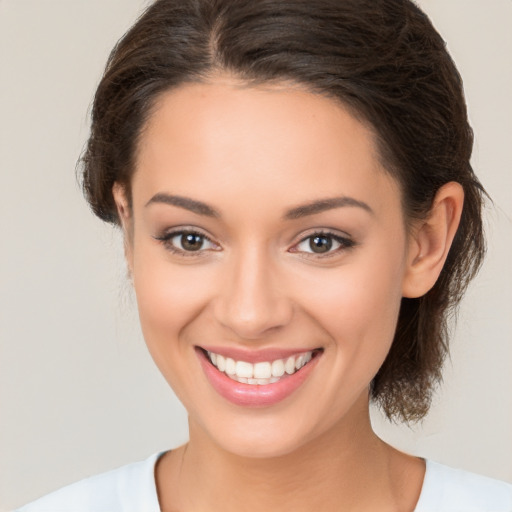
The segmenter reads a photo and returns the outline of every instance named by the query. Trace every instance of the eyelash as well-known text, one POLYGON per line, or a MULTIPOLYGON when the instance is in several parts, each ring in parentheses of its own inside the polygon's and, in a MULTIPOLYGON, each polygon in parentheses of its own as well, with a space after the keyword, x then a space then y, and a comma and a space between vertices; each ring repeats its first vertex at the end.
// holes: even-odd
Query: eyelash
POLYGON ((326 258, 335 256, 342 252, 347 251, 353 248, 357 245, 355 241, 348 237, 341 236, 332 232, 320 230, 321 231, 316 231, 304 237, 296 244, 292 248, 291 252, 301 253, 305 257, 326 258), (340 246, 331 251, 330 249, 324 253, 316 253, 312 251, 301 251, 295 250, 295 248, 309 241, 309 245, 311 248, 311 243, 314 238, 321 238, 328 239, 337 243, 340 246))
POLYGON ((213 245, 217 245, 212 240, 201 232, 190 229, 183 229, 179 230, 168 232, 163 235, 154 237, 155 239, 161 242, 167 250, 175 254, 186 257, 197 257, 204 254, 205 250, 201 248, 195 251, 187 251, 179 248, 172 244, 172 240, 177 237, 182 237, 187 235, 191 235, 199 237, 205 242, 208 242, 213 245))
MULTIPOLYGON (((302 239, 289 250, 293 253, 300 253, 305 257, 326 258, 334 256, 341 252, 349 250, 356 246, 356 242, 348 237, 344 237, 328 231, 319 230, 312 233, 302 239), (316 253, 312 251, 300 251, 295 248, 305 243, 309 240, 309 244, 311 248, 311 241, 315 238, 323 238, 336 242, 340 246, 332 250, 328 249, 325 253, 316 253)), ((173 238, 189 235, 200 237, 203 243, 208 243, 217 246, 209 237, 198 231, 190 229, 183 229, 169 232, 164 235, 153 237, 164 245, 166 249, 175 254, 186 257, 198 257, 204 255, 205 251, 212 250, 216 251, 220 249, 206 249, 200 248, 197 250, 188 251, 177 247, 172 243, 173 238)))

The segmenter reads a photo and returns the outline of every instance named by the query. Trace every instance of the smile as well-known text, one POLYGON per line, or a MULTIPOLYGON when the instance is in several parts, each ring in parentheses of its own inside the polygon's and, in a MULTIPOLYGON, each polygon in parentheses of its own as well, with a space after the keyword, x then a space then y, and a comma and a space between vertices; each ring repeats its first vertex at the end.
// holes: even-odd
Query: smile
POLYGON ((234 350, 230 350, 230 357, 215 350, 196 347, 196 353, 206 378, 214 390, 225 399, 238 406, 259 407, 266 407, 274 405, 282 401, 302 387, 316 367, 323 353, 323 349, 316 349, 304 352, 279 351, 255 352, 249 354, 234 350), (243 359, 251 359, 255 362, 249 362, 243 359))
POLYGON ((253 364, 246 361, 237 361, 229 357, 225 357, 219 354, 213 352, 207 351, 208 358, 215 367, 226 375, 231 379, 241 383, 252 385, 262 385, 273 384, 279 381, 283 376, 292 375, 310 362, 313 356, 313 351, 309 351, 282 359, 258 362, 253 364))

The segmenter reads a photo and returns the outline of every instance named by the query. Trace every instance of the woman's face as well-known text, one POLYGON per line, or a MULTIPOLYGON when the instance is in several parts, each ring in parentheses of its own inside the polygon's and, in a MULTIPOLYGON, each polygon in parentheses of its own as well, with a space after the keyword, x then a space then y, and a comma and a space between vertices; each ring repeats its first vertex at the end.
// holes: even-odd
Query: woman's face
MULTIPOLYGON (((367 421, 368 386, 388 353, 394 334, 406 271, 407 243, 398 184, 382 169, 370 131, 331 99, 288 87, 249 87, 225 80, 206 84, 190 84, 164 94, 142 134, 132 187, 133 211, 125 216, 128 260, 134 283, 144 337, 155 362, 189 412, 191 428, 233 453, 260 457, 286 454, 345 425, 353 429, 367 421), (211 352, 216 366, 208 358, 211 352)), ((117 189, 116 198, 121 205, 123 196, 117 189)))

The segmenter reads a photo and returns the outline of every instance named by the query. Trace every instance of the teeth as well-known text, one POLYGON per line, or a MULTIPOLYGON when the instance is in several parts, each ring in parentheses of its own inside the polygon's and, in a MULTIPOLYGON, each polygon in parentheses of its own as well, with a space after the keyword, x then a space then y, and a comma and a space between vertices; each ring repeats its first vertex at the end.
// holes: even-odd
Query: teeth
POLYGON ((210 352, 208 352, 208 356, 213 365, 223 372, 229 377, 241 383, 245 383, 253 385, 262 385, 271 384, 279 381, 285 374, 291 375, 302 368, 306 364, 311 361, 313 352, 309 351, 298 355, 289 357, 285 360, 281 359, 265 362, 260 362, 253 364, 243 361, 235 361, 234 359, 210 352))
POLYGON ((267 362, 260 362, 255 364, 254 365, 254 377, 260 379, 269 379, 272 375, 272 370, 271 363, 267 362))
MULTIPOLYGON (((235 366, 236 376, 251 379, 253 376, 253 365, 250 363, 243 361, 237 361, 235 366)), ((219 367, 219 370, 224 371, 220 369, 219 367)))
POLYGON ((221 355, 217 355, 216 361, 216 365, 218 369, 222 372, 224 372, 226 368, 226 362, 225 358, 221 355))
POLYGON ((283 360, 279 359, 280 360, 273 361, 271 367, 271 372, 273 377, 277 378, 283 376, 285 372, 285 366, 283 360))
POLYGON ((231 358, 226 358, 226 362, 225 369, 226 374, 231 375, 235 375, 236 373, 236 365, 235 361, 231 358))
POLYGON ((296 369, 295 366, 295 358, 293 357, 289 357, 284 364, 285 372, 290 375, 294 373, 296 369))

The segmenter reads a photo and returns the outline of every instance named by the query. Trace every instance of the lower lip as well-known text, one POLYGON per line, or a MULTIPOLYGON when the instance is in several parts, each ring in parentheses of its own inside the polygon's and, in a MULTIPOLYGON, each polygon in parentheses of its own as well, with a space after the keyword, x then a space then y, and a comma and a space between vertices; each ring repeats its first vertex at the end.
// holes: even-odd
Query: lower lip
POLYGON ((279 403, 290 395, 295 391, 303 384, 315 367, 320 357, 320 353, 298 371, 291 375, 283 376, 279 381, 272 384, 258 385, 253 385, 240 383, 230 378, 211 364, 203 350, 195 348, 204 372, 211 385, 220 395, 235 405, 251 407, 261 407, 270 406, 279 403))

